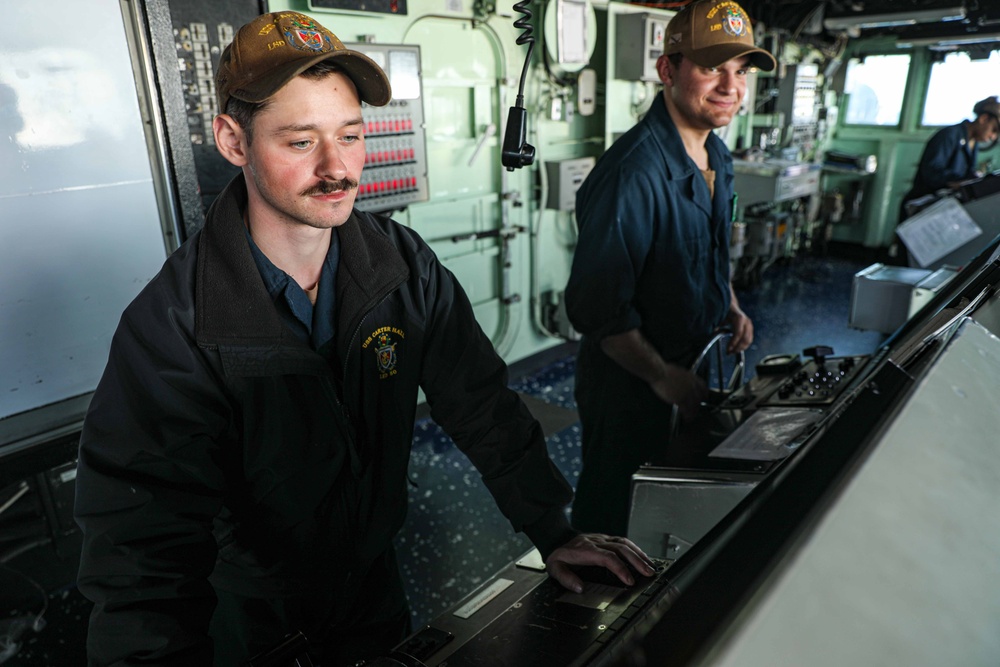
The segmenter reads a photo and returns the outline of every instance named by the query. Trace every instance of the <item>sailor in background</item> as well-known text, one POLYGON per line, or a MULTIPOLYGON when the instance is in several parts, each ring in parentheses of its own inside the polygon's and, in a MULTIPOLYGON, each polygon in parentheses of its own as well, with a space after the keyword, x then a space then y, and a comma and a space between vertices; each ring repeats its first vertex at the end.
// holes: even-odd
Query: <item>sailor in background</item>
POLYGON ((904 206, 911 201, 944 188, 954 188, 964 181, 982 176, 978 169, 978 153, 982 144, 995 142, 1000 132, 1000 104, 996 97, 990 97, 976 103, 973 109, 975 120, 964 120, 957 124, 943 128, 935 133, 924 148, 912 186, 903 199, 904 206))
MULTIPOLYGON (((983 144, 992 144, 1000 135, 1000 103, 994 95, 978 102, 973 106, 974 120, 964 120, 957 124, 940 129, 933 135, 924 148, 911 189, 905 194, 901 202, 898 223, 901 223, 911 216, 913 204, 922 198, 945 189, 955 189, 965 181, 983 176, 978 169, 978 153, 983 144)), ((888 263, 906 266, 910 262, 905 245, 898 238, 889 249, 888 263)))

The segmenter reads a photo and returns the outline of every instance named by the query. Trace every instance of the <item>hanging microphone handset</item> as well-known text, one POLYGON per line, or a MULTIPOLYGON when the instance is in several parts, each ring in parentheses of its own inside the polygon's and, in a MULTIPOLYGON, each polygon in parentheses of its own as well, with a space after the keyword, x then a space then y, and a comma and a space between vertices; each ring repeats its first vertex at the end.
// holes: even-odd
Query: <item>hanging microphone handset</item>
POLYGON ((534 44, 530 21, 532 13, 529 7, 530 0, 522 0, 514 5, 513 10, 524 15, 514 22, 514 27, 523 31, 516 40, 517 45, 529 44, 522 70, 518 92, 515 104, 509 111, 502 147, 502 163, 509 171, 532 164, 535 156, 535 147, 526 143, 527 113, 523 105, 524 99, 524 86, 534 44))

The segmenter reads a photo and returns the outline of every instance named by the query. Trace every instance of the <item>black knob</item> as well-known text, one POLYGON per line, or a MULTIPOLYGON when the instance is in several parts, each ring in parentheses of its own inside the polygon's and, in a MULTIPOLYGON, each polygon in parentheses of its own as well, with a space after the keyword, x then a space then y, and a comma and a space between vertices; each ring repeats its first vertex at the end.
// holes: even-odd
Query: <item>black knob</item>
POLYGON ((820 345, 804 349, 802 354, 813 358, 818 366, 822 367, 825 362, 826 357, 831 356, 834 352, 832 347, 820 345))

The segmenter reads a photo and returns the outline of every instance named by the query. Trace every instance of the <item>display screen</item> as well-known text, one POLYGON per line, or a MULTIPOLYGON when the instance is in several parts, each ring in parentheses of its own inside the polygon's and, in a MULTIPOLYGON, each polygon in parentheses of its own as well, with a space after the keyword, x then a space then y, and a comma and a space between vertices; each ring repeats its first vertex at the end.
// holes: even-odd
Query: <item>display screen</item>
POLYGON ((330 9, 362 11, 406 15, 408 10, 406 0, 310 0, 309 7, 315 9, 330 9))
POLYGON ((389 50, 389 68, 388 73, 394 99, 400 100, 407 99, 418 99, 420 95, 420 83, 419 54, 411 50, 389 50))

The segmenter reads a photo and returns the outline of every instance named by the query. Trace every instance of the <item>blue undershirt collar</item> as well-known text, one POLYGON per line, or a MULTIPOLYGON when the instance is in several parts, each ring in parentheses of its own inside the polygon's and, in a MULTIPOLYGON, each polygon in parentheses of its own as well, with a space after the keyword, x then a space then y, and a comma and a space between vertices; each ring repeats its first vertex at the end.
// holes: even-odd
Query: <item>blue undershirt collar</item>
POLYGON ((247 229, 246 235, 252 255, 268 292, 283 319, 300 340, 317 350, 333 339, 335 332, 335 304, 336 276, 339 263, 339 237, 337 228, 332 228, 330 247, 321 270, 316 303, 312 305, 307 294, 286 272, 274 265, 256 244, 247 229))

